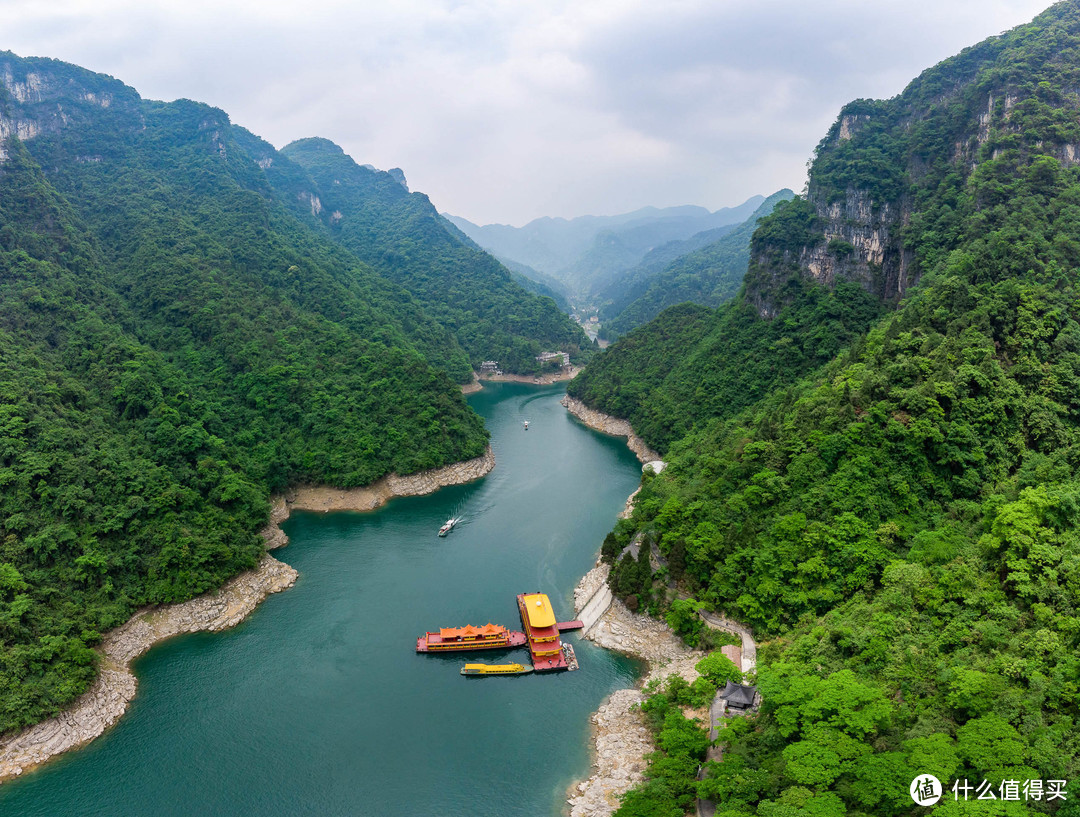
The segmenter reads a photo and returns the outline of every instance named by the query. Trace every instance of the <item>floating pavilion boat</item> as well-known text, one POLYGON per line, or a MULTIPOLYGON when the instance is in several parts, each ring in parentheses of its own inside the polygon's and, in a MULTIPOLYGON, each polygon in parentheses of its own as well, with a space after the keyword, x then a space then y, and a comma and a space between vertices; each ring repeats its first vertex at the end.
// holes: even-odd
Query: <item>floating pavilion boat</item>
MULTIPOLYGON (((542 593, 520 594, 516 598, 534 669, 538 672, 568 670, 577 668, 572 645, 561 643, 559 635, 561 628, 557 621, 548 596, 542 593)), ((575 629, 576 622, 567 622, 565 629, 575 629)))
POLYGON ((482 627, 468 626, 460 628, 442 628, 437 632, 427 632, 417 638, 416 652, 438 652, 461 651, 484 649, 505 649, 526 646, 526 637, 523 632, 509 631, 505 627, 488 623, 482 627))

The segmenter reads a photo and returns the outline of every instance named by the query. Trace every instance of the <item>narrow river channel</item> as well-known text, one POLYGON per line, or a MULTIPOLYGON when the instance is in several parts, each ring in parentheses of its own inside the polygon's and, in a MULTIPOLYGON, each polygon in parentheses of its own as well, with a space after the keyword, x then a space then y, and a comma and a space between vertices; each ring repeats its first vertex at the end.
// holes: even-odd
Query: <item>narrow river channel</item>
POLYGON ((491 383, 469 399, 490 428, 498 466, 486 479, 421 498, 395 499, 374 513, 296 514, 284 525, 292 543, 274 554, 301 572, 295 588, 270 598, 240 626, 228 632, 179 637, 153 649, 136 664, 140 693, 118 726, 80 752, 72 752, 18 781, 0 786, 0 814, 27 817, 207 815, 359 815, 375 817, 538 817, 561 814, 566 786, 589 770, 589 715, 612 690, 633 684, 639 665, 571 635, 582 669, 573 673, 465 679, 458 672, 465 660, 527 660, 527 652, 429 656, 414 653, 417 634, 444 626, 494 623, 520 629, 514 595, 538 590, 549 594, 560 620, 573 618, 572 588, 593 563, 600 543, 641 476, 638 463, 622 442, 581 427, 559 404, 564 388, 491 383), (435 532, 451 514, 464 520, 443 540, 435 532))

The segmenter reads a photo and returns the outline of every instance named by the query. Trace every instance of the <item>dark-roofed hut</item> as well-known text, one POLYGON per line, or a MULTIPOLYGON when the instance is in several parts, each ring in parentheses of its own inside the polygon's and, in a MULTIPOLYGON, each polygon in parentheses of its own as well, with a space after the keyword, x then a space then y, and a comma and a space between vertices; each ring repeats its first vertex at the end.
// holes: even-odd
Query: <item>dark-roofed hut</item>
POLYGON ((728 681, 725 687, 718 695, 727 702, 728 707, 733 709, 746 710, 753 706, 756 696, 757 691, 755 686, 751 686, 738 684, 728 681))

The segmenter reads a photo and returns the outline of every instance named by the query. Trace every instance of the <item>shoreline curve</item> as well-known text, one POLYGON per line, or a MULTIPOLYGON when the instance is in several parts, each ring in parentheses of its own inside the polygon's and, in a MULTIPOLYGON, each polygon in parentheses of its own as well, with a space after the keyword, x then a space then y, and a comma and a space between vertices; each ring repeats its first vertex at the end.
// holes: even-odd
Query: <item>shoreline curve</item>
MULTIPOLYGON (((609 817, 619 808, 621 795, 644 781, 648 762, 645 756, 657 748, 638 708, 645 698, 641 690, 648 682, 679 674, 691 682, 699 676, 695 666, 706 653, 688 647, 664 622, 631 612, 607 590, 606 582, 610 567, 598 560, 596 566, 582 577, 574 591, 575 613, 586 621, 583 636, 599 646, 643 660, 648 668, 636 687, 614 690, 589 718, 592 727, 590 776, 575 780, 566 790, 563 814, 567 817, 609 817)), ((572 415, 592 430, 613 436, 625 437, 627 445, 643 464, 662 459, 634 431, 629 422, 590 408, 578 399, 564 395, 560 402, 572 415)), ((521 382, 546 385, 561 380, 569 380, 578 373, 575 369, 571 374, 542 381, 518 375, 493 376, 485 379, 500 382, 521 382)), ((641 485, 628 498, 619 518, 629 517, 641 485)), ((464 393, 479 391, 484 384, 475 373, 473 383, 463 388, 464 393)))
POLYGON ((61 713, 0 741, 0 783, 17 777, 68 751, 83 747, 113 726, 126 711, 137 690, 137 681, 130 664, 157 643, 177 635, 205 631, 217 631, 233 627, 245 618, 269 595, 292 587, 298 575, 295 569, 265 553, 256 568, 235 576, 218 589, 181 603, 142 608, 123 624, 105 634, 99 652, 103 655, 99 674, 90 688, 61 713))
MULTIPOLYGON (((254 569, 237 575, 216 590, 181 603, 141 608, 125 623, 105 634, 98 649, 102 657, 99 675, 87 690, 59 715, 0 739, 0 784, 39 767, 60 754, 83 747, 108 730, 121 718, 137 691, 137 680, 130 663, 161 641, 181 634, 229 629, 242 621, 269 595, 291 588, 299 575, 295 569, 266 553, 254 569)), ((373 510, 394 497, 424 495, 445 487, 478 479, 494 469, 495 457, 490 445, 481 457, 403 477, 392 474, 362 488, 338 489, 322 486, 299 486, 283 496, 272 496, 269 522, 260 532, 268 551, 287 545, 288 537, 280 527, 293 510, 331 511, 348 510, 373 510)))
POLYGON ((560 402, 570 413, 588 427, 596 431, 613 436, 626 437, 626 443, 642 464, 663 459, 659 453, 650 448, 646 442, 635 432, 629 421, 612 416, 591 408, 579 399, 566 395, 560 402))
POLYGON ((469 389, 465 394, 480 390, 484 382, 514 382, 532 385, 551 385, 558 382, 565 382, 573 379, 581 371, 581 367, 571 366, 566 370, 562 370, 557 373, 551 373, 536 375, 502 374, 486 374, 482 377, 474 372, 474 383, 462 388, 469 389))
MULTIPOLYGON (((589 776, 575 781, 566 789, 564 813, 567 817, 609 817, 619 808, 621 796, 644 781, 648 762, 645 756, 656 749, 652 736, 638 707, 645 699, 642 689, 648 682, 679 673, 690 683, 698 677, 695 665, 706 653, 691 649, 662 621, 631 612, 620 600, 614 598, 606 585, 610 567, 598 559, 595 567, 582 577, 574 592, 575 612, 586 624, 582 635, 599 646, 641 659, 646 663, 647 671, 635 687, 614 690, 590 717, 592 762, 589 776)), ((598 432, 626 438, 626 444, 642 464, 662 459, 633 429, 629 421, 614 417, 589 407, 579 399, 565 395, 560 403, 584 425, 598 432)), ((641 485, 629 497, 619 518, 629 517, 641 485)))

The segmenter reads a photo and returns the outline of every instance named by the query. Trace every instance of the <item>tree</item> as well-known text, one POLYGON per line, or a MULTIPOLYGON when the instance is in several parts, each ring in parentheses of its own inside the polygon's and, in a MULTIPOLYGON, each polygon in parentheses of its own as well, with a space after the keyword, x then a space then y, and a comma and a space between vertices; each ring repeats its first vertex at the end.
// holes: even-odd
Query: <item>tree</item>
POLYGON ((695 665, 695 669, 704 677, 718 687, 722 687, 729 681, 736 683, 742 683, 743 674, 740 668, 735 665, 733 661, 725 656, 721 651, 717 650, 709 654, 695 665))

